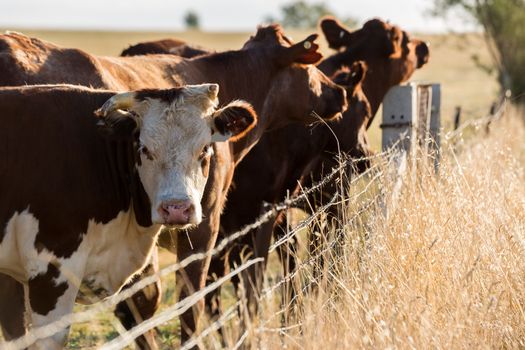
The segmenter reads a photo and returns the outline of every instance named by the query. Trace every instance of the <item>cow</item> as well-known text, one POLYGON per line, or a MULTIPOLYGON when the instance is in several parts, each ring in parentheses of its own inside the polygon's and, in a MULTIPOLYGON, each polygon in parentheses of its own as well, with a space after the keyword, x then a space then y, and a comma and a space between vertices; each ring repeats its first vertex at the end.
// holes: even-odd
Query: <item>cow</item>
MULTIPOLYGON (((149 89, 120 93, 67 85, 59 86, 50 85, 0 88, 1 150, 0 187, 3 193, 0 208, 0 271, 23 283, 26 290, 29 319, 33 327, 44 326, 72 312, 75 301, 86 303, 113 295, 148 261, 162 226, 186 229, 199 225, 202 220, 201 200, 210 170, 210 160, 213 152, 212 143, 242 138, 256 124, 256 115, 251 106, 244 101, 236 101, 218 110, 218 84, 200 84, 167 89, 149 89)), ((65 328, 49 338, 39 339, 33 346, 38 349, 59 349, 64 345, 69 331, 65 328)))
POLYGON ((155 54, 170 54, 177 55, 182 57, 191 58, 202 55, 211 53, 212 51, 196 45, 189 45, 185 42, 178 39, 171 38, 147 42, 131 45, 120 54, 120 56, 131 56, 155 54))
POLYGON ((340 69, 342 65, 347 65, 360 60, 365 61, 369 68, 367 77, 363 84, 363 89, 372 107, 372 118, 368 121, 367 128, 372 124, 375 115, 384 97, 390 88, 408 80, 416 70, 424 66, 428 61, 430 56, 429 47, 426 42, 416 39, 412 39, 408 33, 397 26, 377 18, 369 20, 359 30, 351 31, 336 19, 332 17, 325 17, 320 22, 320 27, 330 47, 339 51, 328 57, 318 65, 319 69, 330 76, 340 69))
MULTIPOLYGON (((136 57, 102 57, 90 55, 80 50, 64 48, 33 38, 14 33, 0 36, 0 85, 11 85, 65 82, 109 88, 116 90, 159 87, 166 88, 183 84, 193 84, 205 82, 219 83, 222 87, 219 93, 220 100, 226 102, 236 99, 244 99, 252 104, 259 117, 257 125, 242 139, 234 143, 214 147, 215 156, 211 159, 210 174, 202 202, 204 220, 193 232, 191 242, 180 238, 177 246, 168 246, 181 260, 193 253, 208 251, 213 248, 218 234, 220 215, 235 167, 267 129, 283 127, 290 123, 312 123, 320 117, 327 120, 339 117, 346 107, 345 90, 332 82, 314 66, 322 57, 315 42, 317 35, 312 35, 298 43, 292 43, 277 24, 258 28, 256 34, 247 41, 241 50, 210 54, 189 59, 168 55, 151 55, 136 57)), ((178 273, 177 281, 186 281, 180 297, 202 288, 205 284, 210 259, 193 263, 178 273)), ((191 310, 182 315, 182 340, 187 340, 195 328, 196 320, 191 310)), ((20 336, 20 318, 0 319, 4 332, 15 337, 20 336)), ((145 295, 154 295, 151 299, 158 300, 158 291, 141 295, 136 300, 144 306, 141 310, 149 310, 142 318, 150 317, 156 307, 148 307, 142 302, 145 295)), ((1 304, 13 302, 14 298, 0 299, 1 304)), ((196 309, 197 316, 204 305, 201 300, 196 309)), ((126 325, 130 327, 135 323, 127 319, 126 325)), ((14 282, 3 279, 2 285, 14 282)))

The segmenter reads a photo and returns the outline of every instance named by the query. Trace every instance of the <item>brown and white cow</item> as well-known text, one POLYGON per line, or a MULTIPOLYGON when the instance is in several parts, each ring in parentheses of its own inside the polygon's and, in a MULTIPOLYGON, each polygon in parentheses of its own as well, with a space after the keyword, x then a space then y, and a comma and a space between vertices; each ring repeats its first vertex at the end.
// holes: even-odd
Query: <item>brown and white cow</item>
MULTIPOLYGON (((29 320, 33 327, 43 326, 72 312, 75 301, 89 302, 91 293, 102 299, 118 292, 132 275, 144 267, 152 251, 162 225, 180 228, 196 227, 202 220, 201 200, 208 176, 213 142, 242 137, 256 123, 256 115, 249 104, 238 101, 216 111, 218 84, 201 84, 163 90, 150 89, 117 94, 113 92, 70 86, 47 86, 0 88, 0 160, 0 187, 3 193, 0 208, 0 271, 23 283, 26 289, 29 320), (97 109, 98 120, 92 113, 97 109), (82 294, 85 288, 90 294, 82 294)), ((56 349, 64 345, 69 330, 63 330, 49 338, 38 340, 33 347, 39 349, 56 349)))
MULTIPOLYGON (((7 85, 66 82, 110 88, 115 90, 175 86, 184 83, 216 82, 222 86, 218 97, 225 103, 239 98, 249 101, 259 116, 257 126, 242 139, 234 143, 218 143, 213 145, 214 155, 211 160, 209 177, 202 202, 204 219, 198 227, 191 231, 191 244, 185 239, 179 239, 176 249, 178 257, 182 259, 194 253, 206 251, 214 247, 219 227, 220 215, 235 166, 267 129, 281 127, 293 122, 308 123, 317 120, 314 114, 327 119, 337 117, 346 107, 345 91, 333 83, 312 65, 323 57, 317 52, 318 47, 314 42, 316 34, 294 45, 285 35, 279 26, 273 25, 260 28, 241 50, 207 55, 191 59, 185 59, 171 55, 152 55, 136 57, 100 57, 90 55, 80 50, 64 48, 18 34, 0 35, 0 84, 7 85)), ((181 297, 205 285, 209 260, 194 262, 179 273, 178 280, 187 282, 182 292, 181 297)), ((195 328, 195 321, 191 310, 182 316, 182 335, 184 341, 195 328)), ((13 317, 1 320, 4 331, 15 337, 20 335, 18 324, 12 325, 13 317)), ((3 298, 0 303, 4 304, 16 299, 3 298)), ((198 308, 202 309, 204 303, 199 303, 198 308)), ((4 280, 0 284, 12 283, 4 280)), ((144 307, 152 312, 156 309, 144 307)))

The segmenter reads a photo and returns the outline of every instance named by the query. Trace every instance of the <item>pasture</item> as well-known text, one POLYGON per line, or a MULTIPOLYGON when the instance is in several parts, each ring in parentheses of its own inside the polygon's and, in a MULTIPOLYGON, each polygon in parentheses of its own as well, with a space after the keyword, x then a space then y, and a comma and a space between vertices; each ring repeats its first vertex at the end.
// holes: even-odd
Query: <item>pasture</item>
MULTIPOLYGON (((391 188, 394 181, 383 173, 385 160, 377 159, 372 173, 346 189, 346 217, 341 217, 332 232, 325 232, 337 246, 337 254, 330 250, 322 253, 323 267, 306 252, 304 232, 300 234, 302 270, 292 281, 300 290, 294 305, 282 299, 280 289, 267 289, 258 318, 250 320, 245 344, 254 349, 288 349, 423 348, 525 348, 525 185, 525 128, 523 112, 509 107, 503 119, 493 124, 491 134, 469 132, 467 137, 443 139, 443 156, 439 177, 434 176, 432 168, 417 168, 417 176, 405 178, 398 206, 392 216, 385 220, 381 207, 372 201, 379 188, 391 188), (364 204, 373 203, 363 215, 356 216, 364 204)), ((481 36, 475 35, 412 35, 430 41, 431 57, 429 64, 415 73, 411 80, 442 83, 442 122, 445 132, 450 131, 455 106, 463 106, 463 120, 485 116, 496 97, 497 85, 493 78, 472 62, 472 56, 478 56, 481 62, 488 63, 489 58, 481 36)), ((32 31, 23 29, 24 34, 35 36, 67 47, 77 47, 94 54, 117 55, 128 45, 142 41, 173 37, 218 50, 239 48, 251 33, 206 33, 198 31, 175 33, 84 32, 32 31)), ((123 328, 109 310, 86 322, 73 325, 67 349, 96 348, 117 336, 123 328)), ((180 344, 177 336, 178 322, 176 318, 158 328, 161 347, 168 350, 180 344)), ((237 317, 228 313, 231 320, 223 332, 228 346, 232 349, 240 336, 237 317)), ((164 292, 161 311, 175 303, 174 274, 163 279, 164 292)), ((369 131, 374 150, 380 151, 381 109, 369 131)), ((268 284, 272 285, 283 277, 274 253, 269 264, 268 284)), ((229 309, 235 301, 231 287, 223 290, 224 310, 229 309)), ((200 343, 205 348, 221 348, 214 332, 200 343)), ((321 215, 309 227, 321 233, 327 228, 321 215)), ((161 252, 161 267, 173 263, 176 258, 169 253, 161 252)), ((291 37, 303 37, 305 33, 289 30, 291 37)), ((320 37, 323 52, 330 54, 326 44, 320 37)), ((75 311, 82 311, 87 307, 77 306, 75 311)))

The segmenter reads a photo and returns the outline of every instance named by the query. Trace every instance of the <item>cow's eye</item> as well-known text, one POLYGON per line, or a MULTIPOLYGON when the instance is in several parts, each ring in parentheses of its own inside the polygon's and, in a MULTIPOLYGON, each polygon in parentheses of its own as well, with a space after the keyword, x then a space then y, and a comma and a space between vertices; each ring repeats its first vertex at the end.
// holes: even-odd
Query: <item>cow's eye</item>
POLYGON ((142 145, 139 148, 139 152, 147 158, 148 160, 153 161, 154 159, 153 155, 152 154, 146 146, 142 145))
POLYGON ((204 146, 199 156, 199 160, 202 160, 208 156, 214 155, 213 154, 213 149, 211 145, 208 145, 204 146))

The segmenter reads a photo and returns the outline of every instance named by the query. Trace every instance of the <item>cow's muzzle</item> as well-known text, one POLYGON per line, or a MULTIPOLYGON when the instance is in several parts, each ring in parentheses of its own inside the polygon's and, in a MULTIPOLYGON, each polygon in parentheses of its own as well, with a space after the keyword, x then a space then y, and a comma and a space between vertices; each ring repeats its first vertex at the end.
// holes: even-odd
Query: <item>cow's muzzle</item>
POLYGON ((195 207, 191 200, 174 200, 172 201, 168 201, 162 202, 158 209, 159 214, 163 221, 163 225, 176 226, 183 227, 188 225, 197 223, 197 219, 195 217, 195 207))

